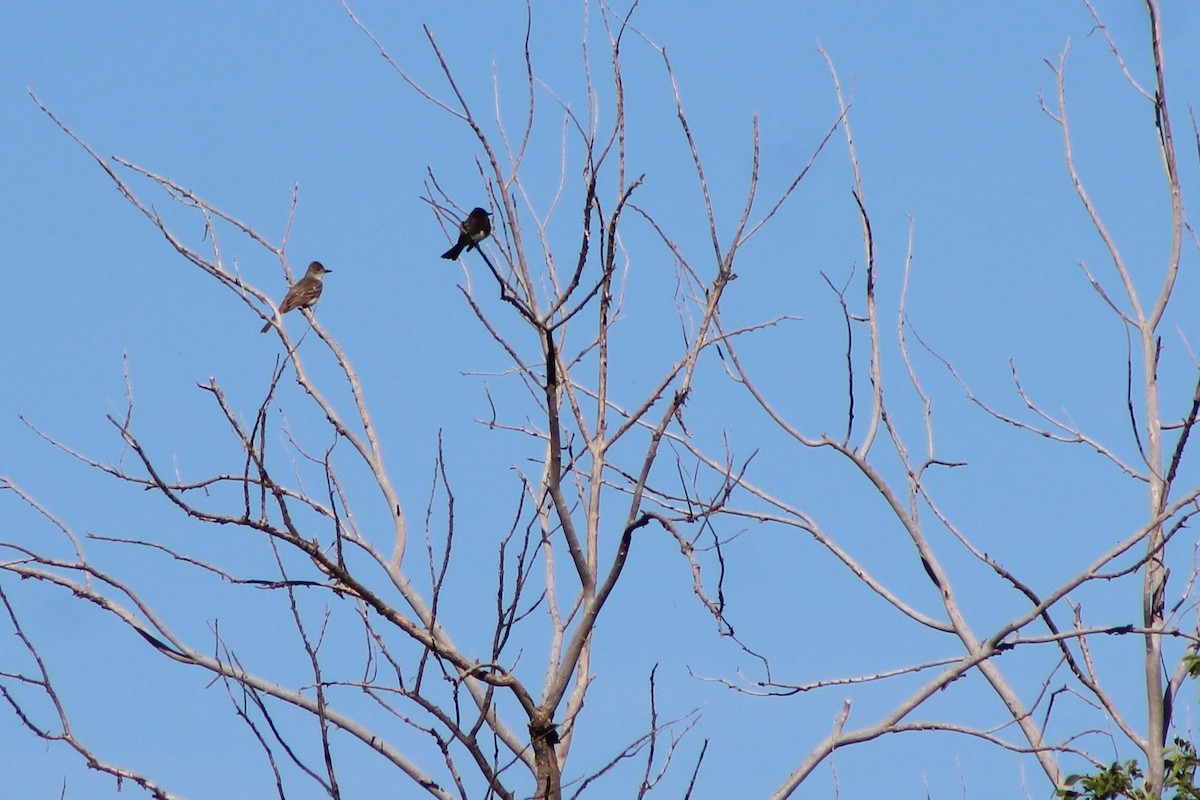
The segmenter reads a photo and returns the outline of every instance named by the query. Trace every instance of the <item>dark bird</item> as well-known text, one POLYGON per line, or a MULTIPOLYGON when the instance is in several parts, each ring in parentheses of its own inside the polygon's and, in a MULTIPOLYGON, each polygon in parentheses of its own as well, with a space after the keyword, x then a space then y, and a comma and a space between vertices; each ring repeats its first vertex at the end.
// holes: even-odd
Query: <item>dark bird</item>
POLYGON ((442 258, 449 260, 454 260, 458 259, 463 250, 476 249, 478 243, 484 239, 491 233, 492 227, 489 217, 491 213, 482 208, 475 207, 459 226, 460 234, 456 244, 443 254, 442 258))
MULTIPOLYGON (((290 288, 279 308, 279 316, 298 308, 309 309, 315 307, 320 298, 323 288, 323 276, 333 271, 325 268, 320 262, 314 261, 309 265, 305 275, 290 288)), ((271 327, 273 320, 267 322, 260 332, 265 334, 271 327)))

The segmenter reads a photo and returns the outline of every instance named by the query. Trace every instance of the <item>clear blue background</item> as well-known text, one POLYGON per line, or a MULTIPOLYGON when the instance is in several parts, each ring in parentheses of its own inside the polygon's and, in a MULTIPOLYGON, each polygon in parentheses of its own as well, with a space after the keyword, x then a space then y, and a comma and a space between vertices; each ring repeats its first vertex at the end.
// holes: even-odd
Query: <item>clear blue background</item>
MULTIPOLYGON (((301 196, 288 252, 294 269, 316 258, 334 270, 318 314, 358 366, 415 536, 409 562, 415 570, 440 429, 459 503, 460 578, 447 611, 467 647, 486 648, 496 548, 518 490, 513 467, 535 475, 540 448, 516 434, 486 431, 488 387, 512 425, 535 413, 515 380, 494 376, 509 365, 462 299, 463 270, 438 258, 447 237, 423 201, 428 169, 463 207, 483 202, 471 132, 403 84, 334 0, 295 3, 128 4, 9 3, 0 12, 0 270, 0 381, 0 470, 80 532, 155 539, 257 575, 272 572, 270 554, 242 534, 194 528, 160 501, 91 471, 35 437, 18 416, 98 461, 135 463, 103 416, 124 414, 123 357, 129 360, 137 427, 159 459, 189 478, 236 467, 235 446, 198 383, 215 377, 246 415, 260 402, 280 344, 242 304, 180 258, 27 96, 27 87, 103 156, 118 155, 172 179, 278 240, 294 182, 301 196)), ((836 64, 846 91, 879 253, 881 309, 893 317, 911 223, 916 234, 909 310, 917 329, 995 407, 1020 415, 1007 364, 1012 358, 1033 397, 1135 461, 1124 404, 1124 332, 1079 274, 1082 260, 1115 291, 1114 273, 1066 178, 1059 128, 1039 109, 1039 94, 1054 104, 1053 62, 1069 40, 1068 95, 1078 164, 1147 301, 1157 292, 1170 234, 1151 105, 1130 89, 1082 4, 1030 2, 946 6, 851 2, 645 3, 633 23, 670 55, 727 241, 745 197, 753 113, 762 126, 762 210, 791 180, 838 115, 819 41, 836 64)), ((638 538, 626 577, 598 629, 594 684, 566 779, 597 768, 645 730, 645 677, 658 662, 663 717, 701 710, 665 794, 678 796, 703 737, 711 740, 696 797, 766 796, 826 731, 846 695, 856 697, 851 724, 865 724, 899 696, 892 686, 753 700, 688 675, 759 678, 757 663, 715 635, 673 541, 657 533, 638 538)), ((59 591, 4 581, 29 632, 44 650, 80 734, 103 758, 142 771, 187 797, 266 797, 272 780, 217 684, 164 663, 133 635, 59 591)), ((994 422, 969 405, 938 363, 918 353, 924 388, 934 395, 939 455, 970 466, 929 477, 945 509, 975 542, 1044 592, 1142 523, 1143 491, 1088 449, 1050 444, 994 422)), ((843 335, 838 307, 820 272, 840 283, 863 258, 844 140, 839 132, 773 224, 744 249, 725 309, 730 326, 791 314, 805 318, 745 340, 741 353, 766 392, 811 435, 844 427, 843 335)), ((916 629, 862 589, 803 533, 750 523, 729 552, 729 613, 743 639, 771 657, 777 679, 794 682, 877 671, 956 652, 953 643, 916 629)), ((752 479, 815 517, 909 601, 934 614, 938 601, 902 533, 849 466, 786 442, 707 361, 685 419, 708 450, 719 455, 725 429, 739 459, 758 449, 752 479)), ((403 66, 439 98, 451 99, 420 25, 428 25, 480 118, 493 121, 493 69, 511 132, 523 122, 522 8, 512 3, 359 3, 353 7, 403 66)), ((799 795, 875 796, 994 797, 1048 793, 1036 766, 976 741, 944 734, 909 734, 839 753, 799 795)), ((213 620, 277 681, 304 682, 302 654, 279 598, 226 590, 147 552, 89 545, 97 562, 134 582, 194 644, 211 641, 213 620)), ((647 175, 637 196, 708 275, 713 267, 703 208, 659 57, 632 35, 626 42, 630 175, 647 175)), ((630 221, 627 316, 616 336, 616 401, 632 405, 671 361, 679 336, 672 306, 673 261, 643 226, 630 221)), ((37 742, 12 718, 0 716, 0 769, 11 797, 90 797, 118 797, 112 780, 88 772, 67 748, 37 742)), ((585 108, 580 4, 534 3, 531 49, 537 76, 579 113, 585 108)), ((1198 178, 1186 105, 1200 98, 1197 11, 1190 3, 1164 3, 1168 85, 1186 186, 1198 178)), ((1188 241, 1174 312, 1164 327, 1164 415, 1182 415, 1195 373, 1174 326, 1197 347, 1195 247, 1188 241)), ((935 538, 982 636, 1024 607, 939 531, 935 538)), ((540 212, 559 186, 561 112, 540 87, 538 129, 523 176, 540 212)), ((1152 87, 1145 12, 1133 2, 1097 5, 1138 81, 1152 87)), ((416 791, 349 740, 338 740, 345 796, 416 791)), ((971 677, 917 715, 988 726, 1004 721, 994 698, 971 677)), ((1137 721, 1139 639, 1098 643, 1106 681, 1137 721)), ((1130 578, 1077 596, 1093 624, 1137 623, 1139 581, 1130 578)), ((276 262, 246 240, 224 232, 225 260, 278 298, 286 288, 276 262)), ((60 549, 62 540, 9 495, 0 504, 2 536, 60 549)), ((917 407, 892 344, 886 380, 910 447, 923 448, 917 407)), ((553 241, 560 264, 575 248, 580 165, 570 162, 553 241)), ((1029 699, 1040 689, 1053 657, 1010 655, 999 662, 1029 699)), ((285 377, 288 418, 321 449, 320 422, 285 377)), ((200 224, 142 181, 144 196, 200 248, 200 224)), ((596 8, 591 8, 593 79, 605 99, 612 93, 596 8)), ((473 285, 529 356, 537 344, 506 318, 481 270, 473 285)), ((630 772, 599 782, 595 796, 629 796, 630 772)), ((1064 701, 1064 730, 1102 725, 1064 701)), ((1172 600, 1182 591, 1192 542, 1181 542, 1172 600)), ((312 370, 331 387, 338 379, 328 360, 311 354, 312 370)), ((23 663, 7 634, 0 647, 0 670, 23 663)), ((352 659, 363 645, 349 627, 339 632, 352 659)), ((529 641, 526 668, 537 677, 541 645, 529 641)), ((1118 754, 1098 736, 1088 743, 1102 760, 1118 754)), ((1186 464, 1180 486, 1194 486, 1197 472, 1186 464)), ((270 433, 282 459, 278 417, 270 433)))

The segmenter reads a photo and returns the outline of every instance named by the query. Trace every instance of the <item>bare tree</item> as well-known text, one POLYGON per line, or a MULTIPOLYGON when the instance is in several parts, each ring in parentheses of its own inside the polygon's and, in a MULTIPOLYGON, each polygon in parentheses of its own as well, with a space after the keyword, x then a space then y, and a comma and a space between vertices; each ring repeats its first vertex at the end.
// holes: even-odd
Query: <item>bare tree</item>
MULTIPOLYGON (((891 323, 880 308, 877 293, 886 268, 880 267, 846 100, 829 61, 845 120, 843 127, 863 233, 865 270, 856 283, 830 284, 843 311, 847 333, 845 427, 838 435, 806 433, 814 422, 791 417, 758 385, 753 371, 741 362, 738 342, 727 344, 729 372, 783 435, 809 450, 833 453, 861 474, 865 493, 883 498, 898 535, 912 541, 912 568, 920 567, 937 591, 941 606, 933 613, 874 573, 837 532, 748 475, 738 478, 739 497, 754 502, 724 505, 719 514, 790 527, 813 537, 851 576, 887 603, 902 622, 954 642, 960 653, 898 666, 887 659, 874 673, 793 684, 776 676, 794 667, 765 660, 763 674, 752 682, 724 680, 733 690, 788 696, 846 684, 904 681, 921 672, 932 675, 881 716, 853 725, 852 702, 846 701, 827 736, 797 766, 773 797, 786 798, 836 749, 896 732, 941 730, 978 738, 1034 757, 1051 786, 1069 794, 1080 777, 1066 774, 1082 762, 1084 772, 1109 770, 1110 756, 1135 746, 1145 764, 1145 797, 1190 784, 1198 761, 1186 729, 1173 729, 1173 713, 1200 643, 1193 592, 1197 575, 1193 545, 1179 537, 1200 509, 1200 483, 1182 483, 1180 470, 1200 406, 1200 367, 1181 329, 1165 339, 1162 330, 1176 296, 1185 231, 1181 183, 1165 78, 1161 13, 1155 0, 1146 0, 1153 81, 1148 90, 1135 79, 1095 9, 1084 0, 1129 84, 1145 101, 1146 136, 1155 136, 1163 159, 1163 188, 1169 199, 1169 248, 1149 294, 1102 218, 1073 156, 1066 87, 1068 45, 1051 67, 1056 95, 1041 107, 1061 131, 1068 178, 1111 260, 1112 278, 1101 279, 1081 260, 1080 271, 1125 332, 1129 447, 1105 442, 1035 400, 1012 366, 1013 387, 1025 413, 1007 414, 977 396, 952 364, 920 336, 906 308, 913 255, 913 227, 899 274, 898 307, 891 323), (1145 488, 1146 518, 1116 543, 1078 554, 1072 578, 1047 589, 1005 567, 1003 556, 985 551, 953 518, 930 475, 967 465, 938 448, 933 398, 922 385, 919 355, 929 356, 955 379, 968 400, 992 421, 1059 445, 1083 445, 1106 459, 1116 473, 1145 488), (911 719, 929 699, 971 673, 982 677, 1006 712, 987 727, 954 718, 911 719), (1144 645, 1144 706, 1130 709, 1113 690, 1128 687, 1129 675, 1109 673, 1093 654, 1101 640, 1131 643, 1137 637, 1144 645), (998 627, 988 614, 971 614, 964 600, 980 590, 976 571, 958 575, 944 564, 964 554, 983 566, 1015 602, 1013 615, 998 627), (1120 621, 1090 621, 1077 595, 1128 576, 1142 577, 1135 605, 1120 621), (1169 348, 1182 352, 1173 362, 1193 371, 1187 395, 1165 398, 1162 369, 1169 348), (1044 677, 1033 693, 1020 689, 1019 670, 1004 668, 1018 656, 1043 665, 1044 677), (1183 580, 1171 604, 1167 587, 1172 555, 1183 580), (1136 463, 1119 455, 1132 449, 1136 463)), ((674 440, 703 462, 706 457, 680 436, 674 440)), ((724 463, 706 461, 718 475, 727 474, 724 463)))
MULTIPOLYGON (((81 537, 10 480, 0 484, 60 534, 58 547, 6 539, 1 574, 61 588, 98 607, 168 660, 202 669, 223 687, 285 798, 296 779, 330 797, 342 797, 338 740, 355 739, 430 797, 554 798, 583 795, 621 764, 645 762, 624 793, 644 797, 675 767, 684 797, 692 796, 709 743, 679 749, 695 717, 661 718, 651 670, 644 733, 600 759, 566 768, 595 678, 616 656, 596 647, 595 630, 615 592, 638 588, 625 572, 640 536, 671 536, 716 632, 763 669, 759 676, 711 678, 741 693, 793 696, 846 687, 884 684, 894 698, 887 710, 864 722, 851 700, 834 700, 831 730, 822 740, 802 744, 771 795, 788 798, 837 750, 903 732, 950 731, 1032 757, 1055 790, 1077 762, 1103 769, 1097 749, 1122 737, 1144 754, 1148 791, 1162 794, 1174 706, 1200 635, 1187 620, 1196 570, 1189 562, 1180 601, 1167 605, 1168 567, 1200 495, 1180 479, 1184 452, 1200 406, 1200 380, 1186 403, 1161 399, 1162 328, 1176 291, 1186 227, 1164 75, 1159 8, 1147 0, 1155 82, 1144 90, 1108 39, 1131 85, 1150 105, 1171 202, 1171 250, 1152 303, 1142 301, 1133 272, 1090 198, 1072 156, 1066 87, 1066 49, 1052 65, 1057 95, 1043 107, 1062 131, 1069 179, 1111 256, 1119 287, 1080 264, 1088 281, 1128 334, 1130 431, 1138 462, 1036 402, 1012 369, 1022 414, 1006 414, 973 393, 951 362, 920 337, 906 307, 915 232, 897 270, 880 264, 852 129, 851 105, 827 56, 839 110, 775 197, 761 203, 758 120, 753 120, 748 187, 736 219, 721 220, 667 52, 635 28, 632 17, 597 3, 605 69, 584 49, 583 111, 540 79, 525 36, 525 104, 517 115, 488 121, 469 100, 481 76, 458 74, 431 30, 424 30, 444 88, 422 84, 343 2, 347 14, 407 86, 473 134, 480 189, 493 213, 493 236, 467 254, 462 298, 506 360, 504 398, 488 397, 487 429, 516 439, 511 507, 490 510, 493 557, 469 578, 494 598, 484 626, 460 615, 460 483, 439 447, 427 491, 399 484, 383 458, 389 434, 378 424, 350 356, 311 310, 279 319, 273 297, 238 267, 248 250, 269 255, 293 283, 288 243, 299 194, 293 189, 287 225, 277 239, 153 169, 101 155, 39 103, 185 262, 216 282, 278 336, 283 351, 254 402, 231 399, 215 377, 199 384, 234 455, 222 469, 201 476, 179 476, 136 422, 131 381, 124 414, 109 417, 124 454, 117 462, 87 455, 45 434, 47 441, 95 470, 152 494, 204 529, 234 531, 269 557, 270 576, 143 537, 81 537), (938 448, 933 399, 922 383, 923 364, 946 370, 987 420, 1057 443, 1084 445, 1148 491, 1146 520, 1117 543, 1080 555, 1072 578, 1047 589, 1015 573, 954 522, 930 475, 964 465, 938 448), (731 323, 723 313, 745 242, 771 229, 778 213, 840 130, 853 173, 852 208, 862 226, 862 269, 828 282, 844 322, 844 413, 834 430, 777 402, 746 355, 746 340, 766 341, 790 316, 731 323), (744 642, 726 605, 724 575, 733 541, 749 524, 811 536, 854 585, 876 595, 888 609, 876 625, 903 623, 937 643, 922 660, 804 682, 782 678, 796 667, 772 657, 773 642, 744 642), (754 471, 755 449, 722 448, 732 416, 689 411, 688 400, 724 402, 727 378, 772 426, 771 438, 850 466, 889 514, 889 534, 911 543, 910 568, 926 575, 940 603, 933 611, 874 573, 844 532, 829 527, 754 471), (303 679, 286 680, 254 665, 252 641, 234 639, 214 620, 207 639, 186 635, 139 588, 139 576, 112 575, 92 554, 99 548, 132 548, 174 562, 231 593, 280 610, 301 644, 303 679), (638 202, 644 179, 630 157, 625 54, 635 47, 658 58, 700 192, 708 237, 702 258, 680 241, 659 210, 638 202), (1092 642, 1144 642, 1145 726, 1107 688, 1092 642), (1140 619, 1092 622, 1072 595, 1132 575, 1142 577, 1140 619), (547 204, 522 172, 548 105, 563 136, 559 180, 547 204), (991 727, 952 716, 915 717, 969 678, 979 678, 1003 709, 991 727), (674 264, 675 295, 648 310, 626 291, 633 263, 651 257, 674 264), (621 323, 635 314, 654 332, 654 376, 624 382, 621 323), (968 609, 979 570, 950 568, 965 555, 1009 595, 1014 610, 1001 625, 968 609), (196 238, 155 208, 140 185, 163 193, 202 227, 196 238), (1057 724, 1068 696, 1095 710, 1101 722, 1057 724), (1045 668, 1032 694, 1006 665, 1018 658, 1045 668), (424 541, 415 543, 411 510, 416 493, 425 491, 424 541), (651 232, 654 255, 627 251, 625 231, 651 232), (879 302, 884 280, 895 288, 894 319, 879 302), (575 236, 567 247, 558 231, 565 215, 575 236), (335 643, 358 641, 352 656, 335 643), (298 711, 308 727, 286 723, 298 711)), ((22 624, 14 583, 0 583, 0 599, 30 667, 0 675, 0 694, 33 735, 72 746, 89 765, 162 798, 176 796, 146 775, 111 763, 75 734, 36 639, 22 624), (30 690, 52 705, 55 724, 43 723, 25 698, 30 690)), ((451 238, 475 198, 453 198, 431 168, 424 198, 451 238)))
MULTIPOLYGON (((522 178, 537 105, 544 103, 528 47, 525 51, 527 104, 514 133, 502 120, 491 126, 477 115, 431 31, 425 31, 449 93, 446 99, 414 81, 346 7, 401 78, 435 107, 468 127, 477 139, 480 184, 495 211, 493 239, 465 257, 484 271, 460 288, 481 326, 511 360, 510 376, 526 393, 520 412, 498 408, 487 426, 523 436, 540 450, 534 470, 518 466, 519 490, 512 509, 497 511, 508 531, 492 545, 495 606, 486 638, 456 630, 444 617, 456 549, 456 491, 443 459, 437 459, 429 504, 444 503, 444 529, 426 528, 423 559, 414 560, 408 512, 383 457, 383 440, 351 358, 310 309, 301 309, 311 331, 296 339, 268 293, 240 271, 235 254, 248 244, 276 258, 290 284, 294 279, 287 247, 299 192, 293 191, 288 224, 277 241, 170 178, 124 159, 103 157, 35 98, 42 110, 83 149, 183 260, 217 282, 278 335, 284 348, 260 401, 246 414, 214 378, 200 384, 237 451, 236 463, 217 473, 185 479, 159 460, 137 426, 131 385, 124 415, 108 417, 135 466, 95 459, 47 436, 48 442, 116 480, 146 489, 202 525, 233 528, 270 548, 277 574, 263 579, 145 538, 81 537, 43 513, 72 543, 73 558, 12 541, 2 566, 6 574, 60 586, 112 615, 167 659, 205 670, 226 686, 234 709, 260 744, 284 797, 286 762, 330 797, 341 797, 333 737, 338 733, 360 740, 432 797, 564 797, 563 773, 593 678, 593 630, 620 580, 636 533, 653 527, 673 536, 696 572, 696 590, 719 621, 721 605, 707 596, 694 555, 698 536, 714 536, 706 521, 738 482, 732 462, 716 495, 683 515, 668 515, 646 497, 652 475, 678 475, 676 464, 663 465, 662 443, 672 426, 680 429, 700 358, 742 331, 718 332, 718 314, 741 245, 771 218, 809 170, 806 164, 767 210, 755 215, 758 143, 743 212, 725 246, 718 242, 718 222, 705 192, 714 253, 705 275, 679 258, 678 328, 680 347, 641 394, 613 385, 609 350, 623 304, 622 281, 630 263, 619 233, 626 224, 649 225, 677 258, 680 253, 651 211, 634 204, 642 178, 628 172, 622 58, 629 41, 647 46, 628 21, 599 4, 614 101, 602 109, 586 52, 586 114, 549 95, 580 161, 569 165, 565 142, 560 186, 549 208, 536 207, 522 178), (307 663, 305 683, 291 685, 255 668, 216 624, 208 641, 189 640, 128 581, 102 570, 88 553, 95 545, 144 548, 220 579, 230 590, 264 589, 284 597, 307 663), (134 180, 148 182, 203 222, 200 243, 194 243, 140 194, 134 180), (318 755, 304 757, 277 725, 278 703, 312 715, 318 755), (435 764, 415 758, 382 730, 398 720, 429 739, 435 764), (274 454, 273 421, 313 412, 326 421, 327 432, 285 424, 287 454, 274 454), (347 663, 325 644, 349 624, 361 630, 363 658, 347 663), (551 247, 550 224, 559 212, 578 216, 577 243, 566 253, 551 247), (323 385, 309 365, 313 346, 337 367, 343 386, 323 385), (285 413, 279 385, 289 375, 303 391, 302 408, 285 413), (539 667, 523 654, 531 635, 545 659, 539 667), (369 698, 375 709, 362 709, 356 695, 369 698)), ((39 668, 33 675, 8 674, 7 679, 40 688, 60 710, 58 731, 33 720, 15 694, 4 693, 16 714, 38 736, 75 745, 91 765, 137 783, 158 798, 173 796, 141 774, 103 764, 74 738, 47 671, 10 605, 10 621, 39 668)), ((650 792, 674 758, 678 738, 659 742, 664 731, 688 728, 688 719, 659 720, 651 675, 650 723, 642 736, 577 780, 576 795, 618 763, 646 754, 638 795, 650 792)), ((430 171, 427 201, 452 235, 463 213, 430 171)), ((10 482, 4 486, 40 512, 35 500, 10 482)), ((702 186, 705 173, 693 142, 690 151, 702 186)), ((688 134, 687 118, 676 94, 680 128, 688 134)), ((813 158, 837 129, 833 119, 813 158)))

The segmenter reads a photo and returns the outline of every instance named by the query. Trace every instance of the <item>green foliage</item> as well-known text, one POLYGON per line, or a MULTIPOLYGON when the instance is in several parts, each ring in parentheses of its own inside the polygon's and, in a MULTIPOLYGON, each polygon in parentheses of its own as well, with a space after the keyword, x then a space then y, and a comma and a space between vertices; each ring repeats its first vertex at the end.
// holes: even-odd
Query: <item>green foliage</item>
POLYGON ((1197 767, 1200 763, 1196 750, 1192 743, 1176 738, 1175 747, 1168 750, 1164 759, 1165 768, 1164 789, 1168 792, 1166 796, 1184 800, 1200 800, 1200 790, 1195 783, 1195 775, 1197 767))
POLYGON ((1091 775, 1074 774, 1067 777, 1062 788, 1058 789, 1057 796, 1063 800, 1115 800, 1119 798, 1129 798, 1129 800, 1148 800, 1140 789, 1134 789, 1134 782, 1143 776, 1136 760, 1131 760, 1123 764, 1115 762, 1109 767, 1091 775))
POLYGON ((1183 663, 1187 670, 1190 677, 1195 678, 1200 678, 1200 654, 1190 653, 1183 657, 1183 663))
POLYGON ((1176 737, 1173 748, 1168 749, 1164 757, 1164 792, 1161 796, 1151 792, 1141 780, 1143 774, 1137 761, 1117 762, 1091 775, 1070 775, 1055 795, 1061 800, 1161 800, 1200 800, 1200 789, 1195 782, 1195 772, 1200 763, 1194 744, 1176 737))

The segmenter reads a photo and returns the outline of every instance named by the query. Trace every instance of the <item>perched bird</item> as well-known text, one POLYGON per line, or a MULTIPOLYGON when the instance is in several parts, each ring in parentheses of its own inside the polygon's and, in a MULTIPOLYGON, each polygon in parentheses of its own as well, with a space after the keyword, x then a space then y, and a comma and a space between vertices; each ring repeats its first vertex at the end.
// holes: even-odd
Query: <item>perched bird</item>
MULTIPOLYGON (((320 262, 314 261, 309 265, 305 275, 290 288, 279 308, 279 316, 298 308, 313 308, 319 300, 323 289, 323 276, 333 271, 325 268, 320 262)), ((270 329, 273 321, 268 321, 259 332, 264 333, 270 329)))
POLYGON ((475 249, 478 243, 488 236, 492 229, 489 212, 476 206, 459 226, 460 234, 456 244, 444 253, 441 257, 448 260, 457 260, 464 249, 475 249))

